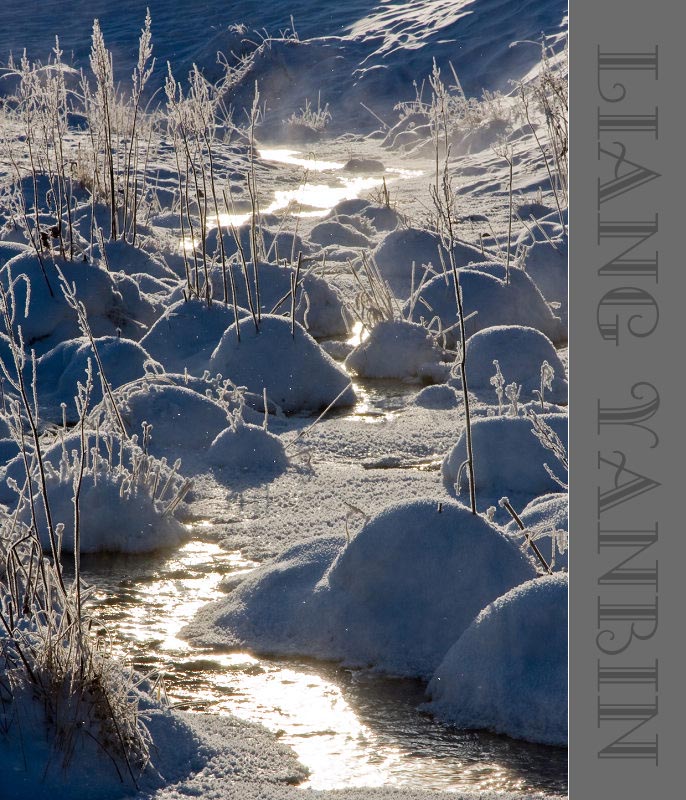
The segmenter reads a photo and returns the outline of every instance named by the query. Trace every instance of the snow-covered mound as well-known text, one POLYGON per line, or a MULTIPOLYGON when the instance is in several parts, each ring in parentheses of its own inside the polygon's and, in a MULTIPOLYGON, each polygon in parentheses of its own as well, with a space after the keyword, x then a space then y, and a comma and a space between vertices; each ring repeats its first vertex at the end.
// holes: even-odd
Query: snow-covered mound
MULTIPOLYGON (((74 400, 78 382, 85 386, 87 365, 90 359, 93 380, 89 404, 90 409, 102 400, 102 383, 93 348, 88 339, 81 337, 63 342, 39 358, 37 364, 37 381, 39 402, 43 419, 55 423, 62 423, 62 402, 66 405, 65 413, 68 424, 77 422, 78 414, 74 400)), ((104 376, 110 387, 114 389, 151 373, 163 371, 162 365, 152 359, 142 346, 130 340, 112 336, 95 339, 97 352, 104 369, 104 376)))
MULTIPOLYGON (((447 270, 451 269, 447 251, 442 245, 439 237, 427 231, 415 228, 400 228, 388 234, 373 252, 374 261, 381 275, 389 284, 394 293, 400 297, 408 297, 411 291, 419 286, 425 271, 424 267, 431 267, 434 273, 441 274, 443 270, 441 255, 447 270), (414 284, 413 281, 413 263, 414 265, 414 284)), ((478 248, 465 242, 457 242, 454 247, 455 263, 458 268, 484 261, 484 255, 478 248)))
POLYGON ((84 304, 91 329, 95 336, 122 335, 135 339, 140 338, 141 326, 127 307, 112 277, 105 269, 93 264, 43 256, 41 263, 35 253, 27 251, 12 258, 0 271, 0 280, 7 290, 10 278, 14 283, 16 322, 21 325, 26 346, 34 348, 39 355, 45 353, 61 342, 81 335, 76 312, 68 304, 60 287, 58 267, 70 285, 75 283, 77 300, 84 304), (30 283, 28 316, 24 319, 24 312, 27 307, 27 279, 30 283))
MULTIPOLYGON (((560 487, 545 469, 545 463, 561 480, 566 481, 567 474, 552 452, 543 446, 534 434, 531 420, 526 417, 496 416, 473 419, 471 424, 477 506, 483 509, 496 504, 502 496, 508 496, 517 511, 537 496, 559 491, 560 487)), ((454 495, 459 473, 459 486, 460 496, 464 497, 468 489, 466 469, 460 470, 467 457, 466 446, 466 436, 463 432, 455 445, 445 458, 442 467, 443 482, 446 489, 454 495)), ((563 414, 547 414, 539 416, 560 438, 565 448, 567 437, 567 416, 563 414)))
MULTIPOLYGON (((497 360, 505 384, 516 383, 521 386, 521 403, 540 398, 532 392, 543 390, 544 402, 559 404, 567 402, 568 387, 564 367, 549 339, 539 331, 529 327, 503 325, 480 330, 469 338, 466 351, 467 378, 469 390, 491 403, 498 402, 492 379, 497 373, 493 362, 497 360), (553 371, 554 375, 551 380, 551 388, 542 387, 542 375, 541 368, 545 361, 553 371)), ((507 399, 502 401, 507 407, 507 399)))
MULTIPOLYGON (((503 325, 516 325, 536 328, 555 344, 566 340, 566 330, 558 317, 554 315, 541 293, 528 275, 520 269, 510 269, 509 282, 505 281, 505 267, 498 264, 459 269, 459 280, 462 291, 464 313, 466 317, 474 312, 479 312, 465 321, 467 337, 485 328, 503 325)), ((435 315, 439 317, 443 329, 452 328, 457 321, 457 312, 453 276, 449 273, 435 276, 423 286, 414 305, 415 316, 420 314, 429 319, 435 315)), ((448 344, 454 344, 457 337, 457 328, 446 335, 448 344)))
POLYGON ((207 459, 209 464, 216 469, 230 471, 240 477, 249 477, 253 480, 267 479, 284 471, 288 466, 288 461, 283 444, 279 438, 263 428, 238 419, 229 427, 217 435, 210 446, 207 459))
POLYGON ((347 375, 299 324, 295 322, 295 336, 291 335, 291 322, 283 317, 263 315, 257 331, 251 317, 240 321, 240 342, 233 325, 225 332, 210 361, 211 372, 230 377, 235 384, 245 386, 251 391, 260 394, 265 387, 269 399, 279 405, 284 412, 315 411, 326 407, 336 399, 336 407, 352 405, 355 401, 355 395, 347 375))
MULTIPOLYGON (((178 544, 187 537, 187 530, 174 515, 182 479, 164 463, 144 454, 138 447, 130 444, 124 445, 118 437, 89 433, 85 439, 83 474, 79 492, 80 548, 82 553, 107 552, 145 552, 178 544)), ((62 548, 71 553, 74 549, 75 513, 73 501, 76 483, 81 470, 81 447, 80 434, 71 434, 47 450, 44 455, 47 491, 53 523, 63 525, 62 548)), ((50 541, 43 503, 36 484, 34 507, 37 515, 41 542, 46 552, 50 552, 50 541)), ((23 464, 19 458, 8 467, 8 475, 21 487, 23 464)), ((31 508, 27 502, 23 502, 17 519, 28 525, 31 521, 31 508)))
POLYGON ((117 272, 121 271, 130 276, 145 275, 159 279, 176 278, 176 274, 169 268, 159 256, 155 256, 143 249, 132 245, 121 239, 105 241, 104 252, 99 255, 104 259, 110 270, 117 272))
MULTIPOLYGON (((141 341, 141 345, 170 372, 183 374, 186 369, 191 375, 200 376, 208 369, 210 357, 225 331, 235 321, 233 306, 215 301, 209 307, 206 301, 194 298, 173 303, 156 322, 141 341)), ((239 308, 238 315, 244 315, 249 312, 239 308)))
MULTIPOLYGON (((172 462, 178 458, 182 458, 187 467, 195 469, 204 462, 207 451, 215 437, 228 425, 227 407, 212 399, 188 387, 150 380, 144 380, 131 385, 117 395, 120 415, 129 435, 137 435, 142 443, 146 438, 148 452, 159 458, 165 457, 172 462)), ((103 418, 104 410, 102 405, 93 410, 93 419, 103 418)))
POLYGON ((328 220, 315 225, 311 231, 309 237, 311 241, 323 246, 332 245, 336 245, 348 247, 360 247, 364 248, 369 246, 370 242, 369 238, 352 226, 340 221, 328 220))
POLYGON ((371 331, 368 337, 357 346, 348 356, 345 361, 345 367, 359 376, 371 378, 424 379, 428 381, 444 381, 449 375, 449 366, 441 362, 443 354, 425 328, 418 324, 399 320, 379 322, 371 331))
POLYGON ((424 500, 393 505, 369 521, 348 545, 343 536, 323 536, 298 544, 247 577, 225 600, 202 610, 184 634, 193 640, 214 645, 248 646, 263 652, 310 655, 356 665, 370 665, 393 674, 430 677, 448 649, 487 603, 520 583, 533 578, 535 570, 529 559, 497 528, 457 503, 424 500))
MULTIPOLYGON (((343 302, 337 290, 330 286, 327 281, 303 268, 300 275, 296 307, 296 319, 315 337, 341 336, 347 333, 343 302)), ((290 314, 291 304, 291 277, 295 275, 295 268, 262 262, 259 266, 258 275, 261 313, 290 314)), ((246 275, 241 265, 235 264, 227 269, 228 308, 232 308, 232 300, 229 270, 232 271, 238 306, 247 310, 250 306, 246 286, 246 275)), ((224 274, 222 269, 214 267, 209 271, 214 305, 224 302, 224 274)), ((258 308, 252 262, 247 262, 247 268, 253 307, 258 308)), ((183 290, 179 287, 172 296, 176 301, 183 290)))
MULTIPOLYGON (((558 492, 535 498, 518 514, 528 532, 539 548, 545 558, 554 570, 568 570, 568 513, 569 499, 567 493, 558 492)), ((514 520, 506 526, 506 530, 521 539, 522 534, 514 520)))
POLYGON ((423 408, 441 410, 456 409, 460 401, 457 393, 453 387, 447 384, 436 385, 424 387, 412 400, 413 404, 423 408))
POLYGON ((561 304, 558 312, 566 325, 567 319, 568 271, 568 234, 561 224, 557 212, 524 230, 517 239, 516 246, 522 251, 521 266, 534 281, 548 302, 561 304))
POLYGON ((519 739, 554 745, 567 745, 567 624, 568 584, 566 575, 555 575, 536 579, 516 587, 484 609, 450 650, 436 671, 427 689, 433 700, 425 707, 443 721, 466 729, 487 729, 519 739))

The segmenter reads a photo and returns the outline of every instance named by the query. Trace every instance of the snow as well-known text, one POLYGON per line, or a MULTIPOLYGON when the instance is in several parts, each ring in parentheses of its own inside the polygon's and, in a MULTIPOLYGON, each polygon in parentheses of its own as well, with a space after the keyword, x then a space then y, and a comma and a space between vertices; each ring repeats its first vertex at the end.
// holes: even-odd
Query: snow
MULTIPOLYGON (((483 510, 497 503, 502 496, 508 496, 517 511, 536 497, 547 493, 559 491, 560 487, 546 471, 544 464, 548 465, 560 479, 566 480, 567 475, 551 451, 545 448, 534 435, 531 420, 525 417, 496 416, 476 419, 472 423, 472 438, 477 506, 483 510)), ((444 459, 442 469, 444 486, 450 493, 454 493, 460 467, 466 460, 466 434, 462 433, 456 444, 444 459)), ((563 414, 543 414, 539 417, 549 424, 566 445, 567 431, 567 416, 563 414)), ((467 477, 463 469, 459 483, 460 497, 467 491, 467 477)))
POLYGON ((568 584, 566 575, 554 575, 536 579, 518 586, 485 608, 446 655, 429 684, 428 691, 432 699, 426 708, 443 721, 464 728, 483 728, 534 742, 563 746, 567 744, 567 622, 568 584))
MULTIPOLYGON (((427 231, 411 228, 403 228, 390 232, 373 252, 373 259, 383 277, 399 297, 408 297, 413 289, 417 289, 424 275, 424 267, 431 265, 434 274, 441 274, 443 270, 442 263, 450 270, 450 263, 447 251, 437 236, 427 231), (414 265, 414 283, 413 280, 413 263, 414 265)), ((453 248, 457 268, 484 260, 484 255, 477 247, 458 241, 453 248)))
POLYGON ((412 402, 418 406, 431 409, 453 409, 458 406, 459 400, 457 393, 453 387, 446 384, 440 385, 428 386, 423 389, 414 397, 412 402))
POLYGON ((556 302, 562 304, 558 312, 566 326, 567 316, 568 250, 568 235, 560 223, 559 215, 555 212, 539 220, 534 226, 529 219, 528 225, 529 229, 522 231, 517 240, 516 247, 522 250, 521 266, 534 281, 548 302, 556 302))
POLYGON ((283 443, 280 439, 263 428, 238 420, 234 424, 217 435, 211 444, 208 453, 208 463, 216 469, 255 474, 258 479, 268 478, 284 471, 289 466, 283 443))
POLYGON ((41 709, 32 698, 25 696, 15 699, 14 725, 22 725, 22 736, 10 736, 0 733, 0 771, 3 776, 2 791, 3 800, 23 800, 28 797, 38 800, 51 800, 56 797, 68 797, 72 800, 118 800, 135 795, 139 800, 195 796, 222 798, 231 796, 232 786, 242 785, 263 791, 302 781, 308 773, 292 752, 263 727, 225 715, 199 715, 174 711, 159 704, 146 695, 139 695, 144 723, 152 738, 150 765, 142 775, 137 775, 138 791, 133 788, 129 775, 120 778, 109 756, 100 751, 94 741, 84 736, 79 737, 70 762, 64 770, 45 737, 46 722, 41 709))
MULTIPOLYGON (((130 385, 118 395, 120 414, 129 435, 138 435, 143 442, 143 426, 151 426, 149 434, 148 451, 158 458, 166 457, 171 462, 180 457, 191 466, 204 459, 207 450, 218 433, 228 426, 227 408, 211 398, 185 386, 145 380, 130 385)), ((101 406, 94 409, 94 418, 106 419, 106 410, 101 406)))
POLYGON ((397 675, 429 677, 447 650, 488 602, 536 574, 531 561, 494 526, 454 502, 423 500, 392 505, 372 518, 349 543, 340 535, 321 536, 295 545, 249 576, 223 601, 202 610, 183 635, 198 643, 215 646, 250 647, 260 652, 307 655, 341 661, 346 665, 369 666, 397 675))
POLYGON ((234 383, 246 386, 251 392, 260 393, 266 388, 268 397, 286 413, 324 409, 333 403, 338 407, 354 404, 355 397, 347 376, 333 360, 299 324, 295 322, 295 336, 291 335, 291 323, 286 319, 273 315, 263 315, 257 331, 252 318, 239 321, 240 337, 239 342, 235 325, 227 329, 212 355, 210 362, 210 372, 229 376, 234 383))
MULTIPOLYGON (((325 280, 304 267, 300 275, 295 317, 315 338, 347 334, 347 329, 341 296, 325 280)), ((291 276, 295 276, 295 268, 263 262, 258 263, 258 277, 260 288, 260 309, 262 314, 273 313, 290 314, 291 302, 291 276)), ((241 265, 235 264, 227 269, 227 284, 230 290, 229 269, 233 274, 237 304, 242 309, 249 309, 250 302, 247 296, 245 271, 241 265)), ((215 267, 209 270, 214 306, 224 302, 224 277, 222 269, 215 267)), ((246 265, 253 305, 257 308, 253 265, 249 260, 246 265)), ((281 257, 292 255, 290 246, 285 250, 279 249, 281 257)), ((183 289, 179 288, 172 297, 177 300, 183 289)))
MULTIPOLYGON (((112 435, 85 433, 83 476, 79 496, 81 552, 146 552, 164 547, 173 547, 188 538, 188 532, 174 514, 173 501, 182 481, 166 464, 146 455, 136 446, 112 435)), ((44 451, 43 458, 45 464, 47 493, 53 522, 64 526, 61 545, 65 551, 74 552, 74 487, 81 468, 81 433, 71 433, 44 451)), ((41 542, 47 553, 51 550, 41 494, 36 490, 33 504, 38 517, 41 542)), ((20 488, 26 479, 23 461, 18 455, 6 468, 4 477, 20 488)), ((19 521, 28 525, 31 521, 31 509, 26 501, 19 505, 19 521)), ((8 486, 0 499, 16 503, 17 496, 8 486)))
MULTIPOLYGON (((415 92, 437 63, 448 82, 452 61, 468 96, 509 85, 539 61, 541 31, 562 42, 564 2, 485 0, 355 0, 335 7, 306 0, 243 5, 237 17, 222 0, 190 0, 181 26, 177 7, 161 0, 75 3, 66 26, 62 0, 30 0, 3 10, 0 62, 11 48, 45 60, 59 32, 61 47, 87 69, 91 18, 99 17, 126 94, 146 5, 151 6, 156 66, 145 101, 162 86, 167 58, 179 78, 195 62, 210 81, 220 76, 217 50, 248 56, 230 99, 240 125, 258 82, 264 118, 258 124, 254 172, 260 212, 260 331, 255 331, 245 280, 257 296, 252 263, 245 274, 227 227, 206 231, 211 303, 188 295, 184 259, 195 261, 188 236, 181 250, 179 179, 171 141, 155 131, 149 160, 140 141, 147 174, 135 244, 108 240, 110 208, 89 195, 90 174, 69 180, 77 249, 73 262, 45 249, 42 266, 15 223, 22 210, 4 184, 15 168, 0 156, 0 283, 14 281, 15 324, 36 353, 40 422, 48 493, 65 554, 73 550, 73 495, 81 435, 61 428, 63 402, 69 425, 77 420, 73 398, 93 350, 74 311, 59 292, 58 266, 85 308, 129 440, 106 408, 96 373, 85 431, 87 457, 79 499, 83 551, 136 553, 178 546, 195 535, 256 559, 273 558, 249 576, 228 574, 225 599, 203 611, 187 631, 192 642, 310 656, 438 682, 430 709, 439 720, 562 744, 564 702, 545 671, 563 667, 561 578, 533 580, 537 567, 513 522, 503 529, 453 501, 458 468, 465 458, 463 397, 450 370, 456 343, 455 293, 445 251, 432 228, 433 142, 427 113, 416 114, 415 92), (361 248, 370 251, 394 294, 395 320, 372 325, 368 339, 353 348, 349 330, 359 298, 349 262, 359 271, 361 248), (287 119, 318 97, 333 115, 322 131, 287 119), (540 660, 529 618, 556 633, 540 660), (306 144, 287 161, 269 157, 299 134, 306 144), (228 274, 235 278, 239 323, 223 290, 228 274), (489 661, 490 695, 476 687, 480 660, 489 661), (302 256, 292 335, 291 287, 299 252, 302 256), (222 271, 217 250, 221 232, 232 263, 222 271), (193 492, 175 504, 186 475, 193 478, 193 492), (278 34, 260 46, 253 29, 278 34), (417 392, 418 382, 441 381, 417 392), (468 690, 470 704, 454 699, 468 690)), ((509 281, 504 268, 509 203, 506 167, 489 149, 505 125, 496 114, 454 134, 447 168, 459 206, 456 254, 467 316, 468 362, 479 511, 484 512, 506 493, 548 559, 556 549, 554 570, 566 571, 567 498, 542 464, 566 480, 566 472, 530 432, 530 420, 495 413, 494 358, 507 381, 523 385, 520 411, 532 407, 544 359, 556 372, 546 409, 566 400, 565 364, 553 349, 566 341, 567 238, 548 189, 545 165, 528 130, 512 133, 525 169, 515 175, 516 218, 509 281)), ((289 786, 306 776, 292 754, 263 729, 231 718, 180 714, 142 698, 158 774, 145 777, 137 797, 164 800, 198 795, 211 800, 332 796, 289 786)), ((29 706, 19 710, 23 736, 0 735, 2 797, 121 798, 127 791, 95 746, 74 753, 79 777, 51 768, 40 783, 48 746, 44 720, 29 706), (21 774, 25 754, 33 773, 21 774)), ((217 182, 234 200, 240 242, 250 258, 250 201, 245 183, 251 149, 239 133, 219 125, 214 153, 217 182)), ((26 477, 2 402, 0 429, 0 515, 13 514, 26 477)), ((340 799, 445 797, 440 793, 381 787, 337 792, 340 799)), ((64 162, 84 166, 85 118, 71 113, 64 162)), ((52 227, 57 197, 48 175, 36 176, 41 225, 52 227)), ((0 114, 23 171, 29 159, 2 98, 0 114)), ((32 180, 20 180, 29 213, 35 200, 32 180)), ((202 232, 198 198, 189 198, 197 238, 202 232)), ((565 439, 566 415, 544 416, 565 439)), ((8 344, 0 340, 1 359, 11 361, 8 344)), ((33 485, 40 523, 43 503, 33 485)), ((18 519, 30 521, 25 499, 18 519)), ((494 519, 510 522, 501 508, 494 519)), ((8 77, 0 92, 14 90, 8 77)))
POLYGON ((370 332, 369 336, 356 347, 346 358, 344 367, 358 376, 370 378, 425 379, 439 381, 448 377, 450 366, 443 363, 443 353, 426 331, 421 325, 402 320, 380 321, 370 332))
MULTIPOLYGON (((566 339, 566 332, 559 318, 555 316, 534 283, 523 270, 511 268, 509 275, 509 282, 505 282, 505 267, 500 264, 475 265, 459 270, 459 280, 462 293, 465 318, 476 311, 477 313, 465 322, 467 337, 482 329, 500 325, 516 325, 536 328, 556 345, 566 339)), ((424 316, 428 323, 435 315, 440 318, 442 328, 446 329, 456 325, 457 315, 453 276, 449 273, 431 278, 419 291, 414 306, 414 317, 424 316)), ((457 330, 447 335, 448 344, 456 342, 457 330)), ((406 303, 405 312, 410 307, 406 303)))
MULTIPOLYGON (((74 400, 79 382, 85 386, 87 365, 90 359, 93 380, 89 408, 102 401, 102 382, 92 345, 88 339, 80 337, 62 342, 39 358, 37 364, 38 393, 42 418, 61 425, 63 419, 61 404, 66 404, 65 414, 67 422, 72 424, 78 421, 78 414, 74 400)), ((142 346, 130 340, 111 336, 94 339, 95 346, 104 371, 104 377, 112 390, 151 373, 163 371, 162 365, 152 359, 142 346)))
MULTIPOLYGON (((141 340, 141 345, 155 358, 163 364, 167 372, 183 374, 186 369, 191 375, 200 376, 208 369, 211 355, 225 331, 235 320, 233 306, 226 306, 220 302, 214 302, 209 307, 206 301, 194 297, 187 300, 180 300, 170 305, 141 340)), ((245 316, 248 312, 241 308, 238 313, 245 316)))
POLYGON ((18 315, 17 324, 21 324, 26 346, 34 348, 38 355, 45 353, 61 342, 81 335, 76 314, 66 301, 60 289, 58 268, 70 284, 76 284, 76 298, 84 304, 91 329, 96 336, 117 335, 117 330, 136 339, 141 328, 127 309, 112 277, 105 269, 93 264, 65 260, 58 257, 51 259, 44 258, 42 267, 35 253, 27 251, 11 258, 0 270, 0 280, 7 291, 11 281, 14 287, 14 307, 18 315), (26 279, 32 287, 27 298, 26 279))
POLYGON ((541 366, 545 361, 553 370, 552 389, 543 389, 544 403, 566 404, 568 389, 564 368, 551 342, 540 331, 524 326, 497 326, 483 329, 469 338, 466 349, 467 381, 469 390, 488 402, 497 402, 497 396, 491 380, 497 372, 493 362, 497 360, 506 385, 514 382, 522 387, 521 399, 522 403, 541 398, 533 394, 534 390, 541 391, 541 366))
MULTIPOLYGON (((559 492, 540 496, 531 501, 519 514, 521 520, 546 559, 555 571, 568 570, 568 552, 566 539, 568 535, 568 494, 559 492)), ((521 539, 520 528, 513 521, 507 525, 506 530, 521 539)))

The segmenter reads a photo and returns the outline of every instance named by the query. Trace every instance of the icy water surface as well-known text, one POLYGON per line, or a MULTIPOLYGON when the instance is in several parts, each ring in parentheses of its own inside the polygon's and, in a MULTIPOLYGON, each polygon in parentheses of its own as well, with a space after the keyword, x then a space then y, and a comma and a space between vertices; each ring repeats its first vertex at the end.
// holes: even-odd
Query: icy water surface
POLYGON ((250 571, 255 565, 236 552, 227 552, 203 538, 203 523, 193 525, 194 539, 176 552, 142 556, 84 556, 83 577, 97 587, 95 599, 99 616, 109 627, 117 648, 126 652, 138 670, 162 673, 168 699, 187 708, 218 713, 225 712, 266 725, 293 748, 312 773, 306 787, 330 789, 348 786, 398 785, 449 790, 493 790, 566 792, 566 750, 537 746, 481 733, 446 730, 416 708, 424 701, 423 684, 419 681, 388 679, 363 670, 349 670, 311 660, 260 658, 248 653, 219 653, 192 647, 177 635, 202 604, 222 596, 218 583, 224 575, 250 571))

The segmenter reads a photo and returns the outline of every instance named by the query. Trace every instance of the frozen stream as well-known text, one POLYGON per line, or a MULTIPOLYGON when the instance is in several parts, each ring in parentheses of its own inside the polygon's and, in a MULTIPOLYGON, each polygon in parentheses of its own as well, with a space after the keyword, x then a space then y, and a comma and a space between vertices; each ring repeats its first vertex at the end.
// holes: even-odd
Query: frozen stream
POLYGON ((447 790, 493 790, 566 792, 566 750, 537 746, 487 734, 446 730, 416 709, 423 700, 423 685, 418 681, 386 679, 363 670, 354 671, 305 659, 259 658, 247 653, 220 653, 194 648, 176 636, 202 604, 223 596, 217 585, 223 575, 249 570, 255 565, 236 552, 227 552, 203 538, 203 524, 194 527, 197 538, 177 551, 145 556, 104 556, 84 558, 84 578, 97 586, 96 602, 98 614, 113 634, 116 647, 125 652, 139 671, 161 673, 169 700, 191 709, 230 713, 262 724, 281 735, 312 773, 306 787, 325 789, 359 786, 399 785, 447 790))

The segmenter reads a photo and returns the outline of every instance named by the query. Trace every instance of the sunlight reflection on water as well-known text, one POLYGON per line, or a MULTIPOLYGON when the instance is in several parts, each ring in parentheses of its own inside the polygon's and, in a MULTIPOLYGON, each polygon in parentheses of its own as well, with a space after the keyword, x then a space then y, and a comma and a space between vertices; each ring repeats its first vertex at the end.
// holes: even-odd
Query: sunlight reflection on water
MULTIPOLYGON (((191 646, 177 636, 203 604, 224 596, 219 585, 223 576, 246 574, 257 565, 236 551, 227 552, 211 541, 191 541, 174 553, 84 557, 84 579, 98 587, 95 596, 98 617, 109 627, 118 650, 126 654, 140 671, 162 673, 169 701, 192 709, 229 712, 243 719, 260 722, 291 746, 311 772, 307 787, 325 789, 359 786, 402 785, 451 791, 544 789, 564 793, 564 752, 485 735, 447 730, 415 709, 423 699, 423 685, 417 681, 389 680, 364 670, 348 670, 306 659, 259 658, 244 652, 220 653, 191 646)), ((193 522, 191 529, 198 536, 208 535, 210 521, 193 522)))

